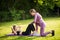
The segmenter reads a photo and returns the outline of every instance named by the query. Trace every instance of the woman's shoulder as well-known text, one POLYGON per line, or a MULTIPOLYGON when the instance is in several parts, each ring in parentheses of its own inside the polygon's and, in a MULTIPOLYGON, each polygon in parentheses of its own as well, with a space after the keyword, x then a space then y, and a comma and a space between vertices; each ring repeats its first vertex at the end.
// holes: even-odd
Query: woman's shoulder
POLYGON ((37 12, 36 15, 41 15, 41 14, 37 12))
POLYGON ((38 16, 42 18, 41 14, 39 13, 37 13, 38 16))

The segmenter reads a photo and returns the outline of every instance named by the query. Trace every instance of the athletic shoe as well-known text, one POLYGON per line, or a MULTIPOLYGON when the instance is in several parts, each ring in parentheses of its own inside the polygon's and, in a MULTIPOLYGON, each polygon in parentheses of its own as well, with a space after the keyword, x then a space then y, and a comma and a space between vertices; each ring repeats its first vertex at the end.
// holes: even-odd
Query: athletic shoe
POLYGON ((52 31, 52 36, 54 36, 55 35, 55 31, 53 29, 52 31))

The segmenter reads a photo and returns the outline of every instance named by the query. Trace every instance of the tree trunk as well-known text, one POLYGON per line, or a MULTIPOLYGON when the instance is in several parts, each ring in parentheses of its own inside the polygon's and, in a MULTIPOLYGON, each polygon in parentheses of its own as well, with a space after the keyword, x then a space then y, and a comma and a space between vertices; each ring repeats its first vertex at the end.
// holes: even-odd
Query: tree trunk
POLYGON ((58 7, 57 16, 59 16, 59 9, 58 7))
POLYGON ((22 17, 24 21, 25 19, 25 14, 22 14, 22 17))

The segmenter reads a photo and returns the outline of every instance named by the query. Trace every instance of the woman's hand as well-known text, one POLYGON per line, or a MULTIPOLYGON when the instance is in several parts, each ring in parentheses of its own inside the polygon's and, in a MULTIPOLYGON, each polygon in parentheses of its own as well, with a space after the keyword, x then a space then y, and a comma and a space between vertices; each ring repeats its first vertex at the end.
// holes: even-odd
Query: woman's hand
POLYGON ((17 34, 15 30, 14 33, 15 34, 17 34))
POLYGON ((38 32, 38 30, 35 30, 35 32, 38 32))

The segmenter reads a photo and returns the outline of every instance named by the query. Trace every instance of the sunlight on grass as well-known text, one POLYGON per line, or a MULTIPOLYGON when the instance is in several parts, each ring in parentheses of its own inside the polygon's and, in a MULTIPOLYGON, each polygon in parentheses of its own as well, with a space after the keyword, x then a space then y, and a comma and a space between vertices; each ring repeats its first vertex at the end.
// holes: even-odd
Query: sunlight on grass
POLYGON ((34 37, 23 36, 25 37, 21 36, 8 36, 8 37, 4 35, 11 33, 11 29, 12 25, 16 24, 20 26, 21 26, 22 31, 25 31, 27 26, 29 26, 27 25, 33 21, 33 19, 26 20, 22 20, 9 22, 4 22, 0 23, 0 39, 3 40, 60 40, 60 18, 58 17, 54 17, 56 18, 44 18, 45 21, 47 25, 46 24, 45 32, 52 30, 55 30, 55 36, 54 37, 50 37, 50 35, 45 37, 38 37, 32 36, 34 37), (5 36, 5 37, 4 38, 4 36, 5 36))

